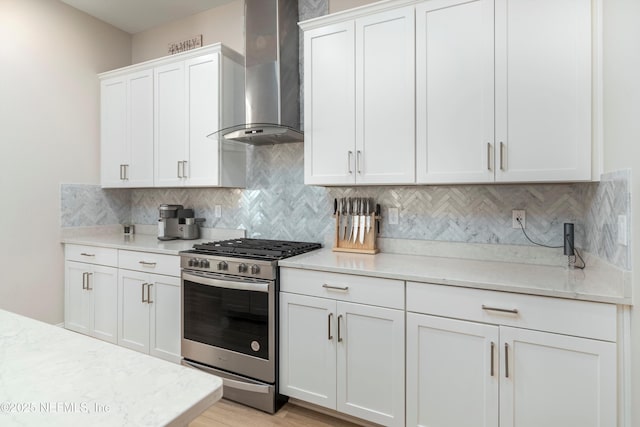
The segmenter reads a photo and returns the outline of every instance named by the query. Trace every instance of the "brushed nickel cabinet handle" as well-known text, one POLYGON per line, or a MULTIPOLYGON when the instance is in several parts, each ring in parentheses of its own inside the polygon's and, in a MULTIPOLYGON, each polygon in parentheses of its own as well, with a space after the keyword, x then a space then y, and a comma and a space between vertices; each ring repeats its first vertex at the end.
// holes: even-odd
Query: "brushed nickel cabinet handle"
POLYGON ((90 257, 95 257, 95 254, 84 253, 84 252, 79 255, 83 256, 90 257))
POLYGON ((491 143, 488 142, 487 145, 487 168, 490 172, 492 170, 491 161, 491 143))
POLYGON ((180 171, 181 161, 178 161, 177 164, 177 178, 182 178, 180 171))
POLYGON ((494 361, 495 343, 493 342, 491 342, 491 346, 490 365, 490 376, 493 377, 494 375, 494 361))
POLYGON ((87 289, 87 283, 86 285, 87 279, 87 274, 89 273, 83 272, 82 275, 82 289, 85 290, 87 289))
POLYGON ((124 180, 124 165, 122 164, 119 165, 120 169, 119 171, 120 173, 120 180, 124 180))
POLYGON ((155 262, 139 261, 139 264, 146 267, 154 267, 158 264, 155 262))
POLYGON ((351 174, 353 173, 352 166, 352 161, 353 153, 352 151, 348 151, 348 173, 351 174))
POLYGON ((87 279, 86 290, 94 290, 92 289, 94 288, 90 287, 90 280, 93 273, 86 273, 87 275, 87 279))
POLYGON ((186 166, 188 162, 185 160, 186 161, 182 161, 182 178, 187 178, 187 172, 186 166))
POLYGON ((329 313, 328 318, 328 340, 332 340, 333 338, 332 334, 331 333, 331 320, 333 316, 333 313, 329 313))
POLYGON ((145 298, 145 286, 147 286, 147 283, 142 283, 141 288, 141 302, 144 303, 148 301, 145 298))
POLYGON ((518 309, 507 309, 495 307, 487 306, 483 304, 482 309, 486 311, 493 311, 497 312, 513 314, 517 314, 519 313, 518 309))
POLYGON ((500 170, 504 171, 505 170, 504 163, 504 147, 505 145, 501 140, 500 145, 500 170))
POLYGON ((508 343, 505 343, 505 378, 509 378, 509 357, 508 355, 509 351, 509 347, 508 343))
POLYGON ((357 166, 357 170, 358 174, 360 174, 362 173, 361 168, 361 160, 362 152, 361 150, 357 150, 356 160, 357 166))
POLYGON ((338 315, 337 322, 337 338, 338 342, 342 342, 341 331, 341 320, 343 316, 342 315, 338 315))
POLYGON ((126 164, 124 166, 124 180, 129 180, 129 166, 130 165, 126 164))
POLYGON ((149 283, 148 285, 147 283, 147 303, 149 304, 153 303, 150 296, 150 290, 153 285, 153 283, 149 283))
POLYGON ((328 290, 342 291, 346 292, 349 290, 349 286, 336 286, 325 284, 323 284, 322 287, 328 290))

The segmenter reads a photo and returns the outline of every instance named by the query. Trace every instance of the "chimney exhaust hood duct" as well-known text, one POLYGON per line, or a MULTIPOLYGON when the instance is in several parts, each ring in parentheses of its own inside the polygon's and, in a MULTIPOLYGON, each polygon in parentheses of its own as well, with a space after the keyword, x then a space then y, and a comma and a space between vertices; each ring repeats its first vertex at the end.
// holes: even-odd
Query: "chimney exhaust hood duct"
POLYGON ((246 123, 223 129, 209 135, 208 138, 237 141, 253 145, 264 145, 304 141, 300 130, 298 54, 298 0, 245 0, 245 83, 246 123))

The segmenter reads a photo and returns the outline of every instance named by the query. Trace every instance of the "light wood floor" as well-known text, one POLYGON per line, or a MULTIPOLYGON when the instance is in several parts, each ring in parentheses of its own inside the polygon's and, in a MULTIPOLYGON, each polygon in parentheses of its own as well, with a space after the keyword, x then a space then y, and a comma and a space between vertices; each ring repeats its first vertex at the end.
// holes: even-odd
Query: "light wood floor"
POLYGON ((190 424, 189 427, 241 427, 245 426, 256 427, 278 427, 282 426, 291 427, 360 427, 355 424, 288 403, 283 406, 276 414, 272 415, 223 399, 210 407, 190 424))

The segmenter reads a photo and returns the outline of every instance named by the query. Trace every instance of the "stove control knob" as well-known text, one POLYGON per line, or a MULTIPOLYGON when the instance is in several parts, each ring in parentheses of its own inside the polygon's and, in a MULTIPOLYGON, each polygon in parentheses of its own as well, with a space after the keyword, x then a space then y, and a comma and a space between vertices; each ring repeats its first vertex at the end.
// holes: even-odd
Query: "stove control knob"
POLYGON ((228 264, 224 261, 220 261, 217 265, 217 269, 223 271, 227 270, 228 268, 228 264))
POLYGON ((199 266, 202 268, 207 268, 207 270, 210 266, 210 265, 209 261, 205 259, 201 259, 199 263, 199 266))
POLYGON ((189 267, 193 267, 197 265, 198 260, 194 258, 190 258, 188 261, 188 265, 189 267))
POLYGON ((241 273, 246 273, 248 269, 247 265, 244 263, 242 263, 238 265, 238 272, 241 273))
POLYGON ((260 273, 260 268, 257 264, 253 264, 251 267, 251 274, 256 275, 260 273))

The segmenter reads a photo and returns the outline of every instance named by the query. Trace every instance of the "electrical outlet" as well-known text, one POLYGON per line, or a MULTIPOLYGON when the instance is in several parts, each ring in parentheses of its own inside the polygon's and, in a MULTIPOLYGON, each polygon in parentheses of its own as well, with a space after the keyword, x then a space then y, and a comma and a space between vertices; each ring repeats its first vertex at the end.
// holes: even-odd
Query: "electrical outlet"
POLYGON ((618 221, 617 226, 618 224, 617 240, 618 244, 625 246, 627 246, 628 242, 627 241, 627 216, 625 215, 618 215, 618 221))
POLYGON ((520 224, 521 222, 522 228, 526 228, 526 214, 525 210, 512 210, 512 228, 516 229, 520 229, 521 228, 520 224), (520 222, 519 224, 518 220, 519 218, 520 222))
POLYGON ((388 214, 389 224, 392 225, 397 225, 399 221, 399 209, 395 207, 390 207, 388 210, 388 214))
POLYGON ((214 210, 214 215, 216 218, 220 218, 221 216, 221 205, 215 205, 214 210))

